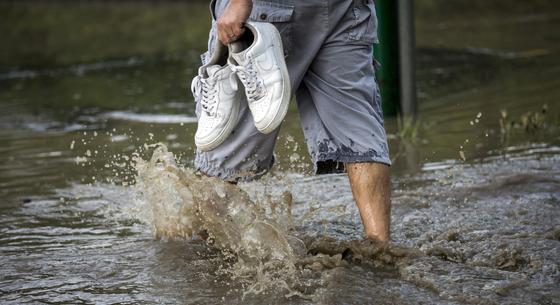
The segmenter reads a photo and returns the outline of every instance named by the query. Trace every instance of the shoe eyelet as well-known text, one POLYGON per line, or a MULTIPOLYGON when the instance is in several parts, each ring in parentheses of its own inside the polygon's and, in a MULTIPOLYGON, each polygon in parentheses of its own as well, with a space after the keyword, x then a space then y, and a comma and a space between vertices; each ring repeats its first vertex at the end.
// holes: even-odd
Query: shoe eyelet
POLYGON ((260 14, 259 18, 264 21, 267 19, 268 15, 265 13, 261 13, 263 14, 260 14))

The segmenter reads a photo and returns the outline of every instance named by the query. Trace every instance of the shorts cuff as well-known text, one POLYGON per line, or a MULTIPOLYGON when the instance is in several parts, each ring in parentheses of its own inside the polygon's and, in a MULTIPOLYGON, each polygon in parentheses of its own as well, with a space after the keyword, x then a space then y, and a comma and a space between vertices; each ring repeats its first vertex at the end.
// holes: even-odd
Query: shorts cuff
POLYGON ((272 167, 274 163, 274 157, 271 158, 269 164, 264 164, 264 161, 257 164, 247 169, 227 169, 220 166, 213 165, 213 163, 198 157, 195 158, 194 165, 195 169, 209 176, 216 177, 229 182, 247 182, 251 181, 256 180, 267 174, 272 167))
POLYGON ((318 161, 324 161, 331 160, 336 162, 351 163, 356 163, 369 162, 387 164, 385 165, 391 166, 391 161, 387 153, 381 154, 374 150, 372 150, 364 153, 362 152, 349 153, 337 152, 322 153, 316 156, 314 163, 315 167, 318 161))

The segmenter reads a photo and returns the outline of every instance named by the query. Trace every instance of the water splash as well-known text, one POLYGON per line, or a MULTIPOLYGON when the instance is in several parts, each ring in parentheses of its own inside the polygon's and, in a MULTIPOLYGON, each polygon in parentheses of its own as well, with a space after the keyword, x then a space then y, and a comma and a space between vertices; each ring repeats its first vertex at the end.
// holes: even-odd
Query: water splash
POLYGON ((212 177, 207 177, 178 165, 172 153, 162 144, 156 144, 151 159, 146 161, 138 157, 134 159, 138 175, 135 187, 143 200, 151 206, 153 213, 153 225, 156 238, 192 238, 197 236, 207 238, 207 242, 224 253, 226 259, 234 262, 230 271, 234 277, 241 278, 248 282, 248 292, 259 293, 269 287, 279 284, 289 290, 296 278, 296 257, 306 252, 302 241, 287 233, 290 229, 290 197, 286 196, 282 202, 276 202, 271 210, 250 199, 248 194, 237 186, 212 177))

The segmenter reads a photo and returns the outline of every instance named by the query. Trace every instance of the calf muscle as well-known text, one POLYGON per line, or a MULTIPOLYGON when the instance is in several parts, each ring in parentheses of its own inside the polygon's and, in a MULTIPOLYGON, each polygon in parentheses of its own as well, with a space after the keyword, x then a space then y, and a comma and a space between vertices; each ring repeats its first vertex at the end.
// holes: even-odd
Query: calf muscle
POLYGON ((391 209, 390 196, 390 181, 389 166, 379 163, 346 163, 349 179, 353 195, 359 210, 362 222, 364 227, 366 238, 384 242, 389 240, 390 236, 390 213, 391 209))

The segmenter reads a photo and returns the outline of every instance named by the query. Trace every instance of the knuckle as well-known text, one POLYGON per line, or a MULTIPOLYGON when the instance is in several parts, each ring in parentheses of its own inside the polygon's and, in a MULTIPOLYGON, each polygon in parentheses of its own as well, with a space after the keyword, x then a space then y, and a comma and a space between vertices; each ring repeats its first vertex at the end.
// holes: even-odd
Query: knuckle
POLYGON ((218 26, 225 27, 227 27, 229 24, 228 20, 223 18, 220 18, 217 22, 218 26))
POLYGON ((222 18, 218 20, 218 25, 223 27, 227 27, 229 26, 231 22, 230 22, 226 19, 222 18))

